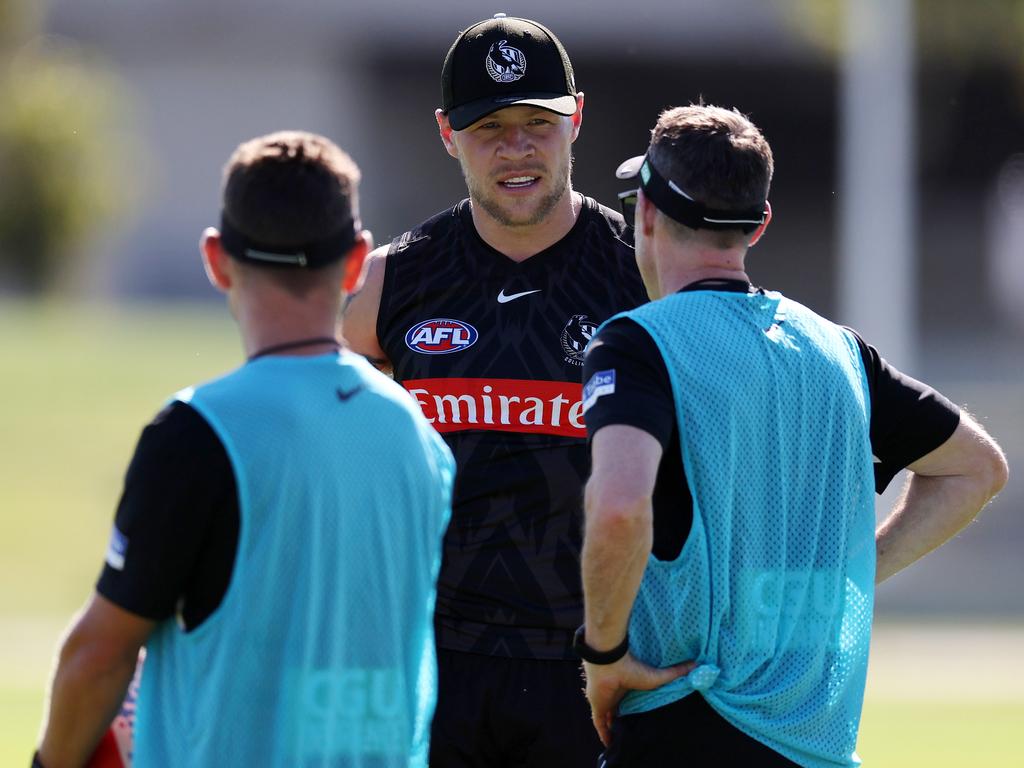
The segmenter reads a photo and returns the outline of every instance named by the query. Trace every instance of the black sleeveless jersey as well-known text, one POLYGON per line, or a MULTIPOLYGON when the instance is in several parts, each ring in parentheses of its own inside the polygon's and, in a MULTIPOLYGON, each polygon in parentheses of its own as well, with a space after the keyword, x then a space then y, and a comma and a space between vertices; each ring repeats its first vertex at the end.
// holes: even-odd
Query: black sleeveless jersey
POLYGON ((457 462, 453 516, 445 539, 436 610, 437 645, 451 650, 524 658, 569 659, 571 635, 583 618, 579 559, 582 535, 582 491, 589 472, 589 453, 582 416, 581 381, 584 348, 599 324, 612 315, 647 300, 633 255, 632 235, 620 215, 587 197, 575 225, 561 241, 518 264, 484 243, 474 227, 468 199, 394 240, 388 253, 376 333, 399 381, 450 445, 457 462))

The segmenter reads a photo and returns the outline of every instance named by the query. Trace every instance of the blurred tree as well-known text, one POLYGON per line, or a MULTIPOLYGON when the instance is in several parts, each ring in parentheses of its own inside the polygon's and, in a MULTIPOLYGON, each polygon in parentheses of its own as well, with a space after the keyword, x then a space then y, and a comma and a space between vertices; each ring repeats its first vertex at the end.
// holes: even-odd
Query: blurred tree
MULTIPOLYGON (((1024 127, 1024 0, 985 0, 976 3, 959 0, 913 0, 917 111, 916 149, 922 178, 945 180, 961 184, 990 182, 1011 153, 1019 152, 1021 131, 1024 127)), ((859 0, 788 0, 788 21, 823 54, 837 60, 845 35, 846 6, 859 0)))
MULTIPOLYGON (((984 0, 980 2, 965 2, 961 0, 915 0, 915 27, 917 31, 915 45, 925 59, 966 62, 1008 63, 1017 67, 1024 78, 1024 0, 984 0)), ((845 17, 844 5, 857 0, 791 0, 787 6, 790 23, 808 39, 823 50, 834 54, 843 40, 841 25, 845 17)))
POLYGON ((126 90, 111 67, 79 45, 59 38, 37 36, 38 19, 29 2, 21 0, 0 0, 0 227, 0 284, 35 293, 52 286, 69 268, 69 261, 86 252, 88 244, 116 212, 121 216, 134 197, 125 170, 132 167, 136 151, 126 90))

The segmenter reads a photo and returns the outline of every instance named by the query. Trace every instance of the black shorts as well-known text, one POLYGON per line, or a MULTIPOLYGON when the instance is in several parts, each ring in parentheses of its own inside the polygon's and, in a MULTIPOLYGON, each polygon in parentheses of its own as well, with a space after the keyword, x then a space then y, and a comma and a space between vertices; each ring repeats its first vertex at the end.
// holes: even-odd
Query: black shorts
POLYGON ((685 765, 689 768, 720 768, 724 766, 742 766, 746 768, 800 768, 797 764, 736 728, 715 712, 701 695, 694 693, 672 703, 644 713, 618 717, 613 720, 611 744, 599 766, 603 768, 654 768, 685 765))
POLYGON ((518 659, 488 656, 438 649, 439 695, 431 735, 430 768, 595 768, 602 747, 590 718, 590 709, 584 695, 580 663, 576 661, 518 659))

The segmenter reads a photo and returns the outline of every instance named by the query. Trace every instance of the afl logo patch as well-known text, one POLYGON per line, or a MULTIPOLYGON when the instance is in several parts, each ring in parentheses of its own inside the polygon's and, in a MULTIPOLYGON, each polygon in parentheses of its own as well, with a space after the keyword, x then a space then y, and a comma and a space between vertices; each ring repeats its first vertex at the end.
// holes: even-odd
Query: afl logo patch
POLYGON ((497 83, 511 83, 519 80, 525 75, 526 67, 526 57, 520 50, 509 45, 507 40, 502 40, 491 45, 485 60, 485 65, 488 73, 497 83))
POLYGON ((445 354, 462 351, 473 345, 479 337, 478 331, 469 324, 454 319, 432 319, 420 323, 410 328, 405 337, 405 343, 411 350, 424 354, 445 354))

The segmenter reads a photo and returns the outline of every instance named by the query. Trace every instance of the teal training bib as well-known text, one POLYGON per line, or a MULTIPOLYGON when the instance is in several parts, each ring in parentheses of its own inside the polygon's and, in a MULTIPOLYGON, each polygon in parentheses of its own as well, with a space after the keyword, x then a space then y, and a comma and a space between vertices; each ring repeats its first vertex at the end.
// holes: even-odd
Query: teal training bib
POLYGON ((701 291, 678 293, 624 314, 649 331, 666 362, 674 394, 684 467, 694 502, 692 530, 678 558, 668 563, 650 558, 630 621, 633 654, 658 668, 693 659, 700 665, 688 676, 652 692, 631 692, 621 704, 621 714, 649 711, 697 691, 731 724, 799 764, 819 768, 859 765, 855 748, 866 675, 875 574, 873 469, 869 433, 870 407, 866 377, 853 335, 781 295, 701 291))
POLYGON ((448 521, 454 464, 450 453, 403 390, 352 353, 312 357, 267 357, 249 363, 225 377, 176 397, 190 404, 214 429, 230 458, 238 489, 240 528, 234 571, 222 604, 201 626, 186 635, 171 620, 160 625, 148 644, 138 708, 135 760, 139 766, 348 766, 425 767, 437 683, 432 618, 442 535, 448 521))

